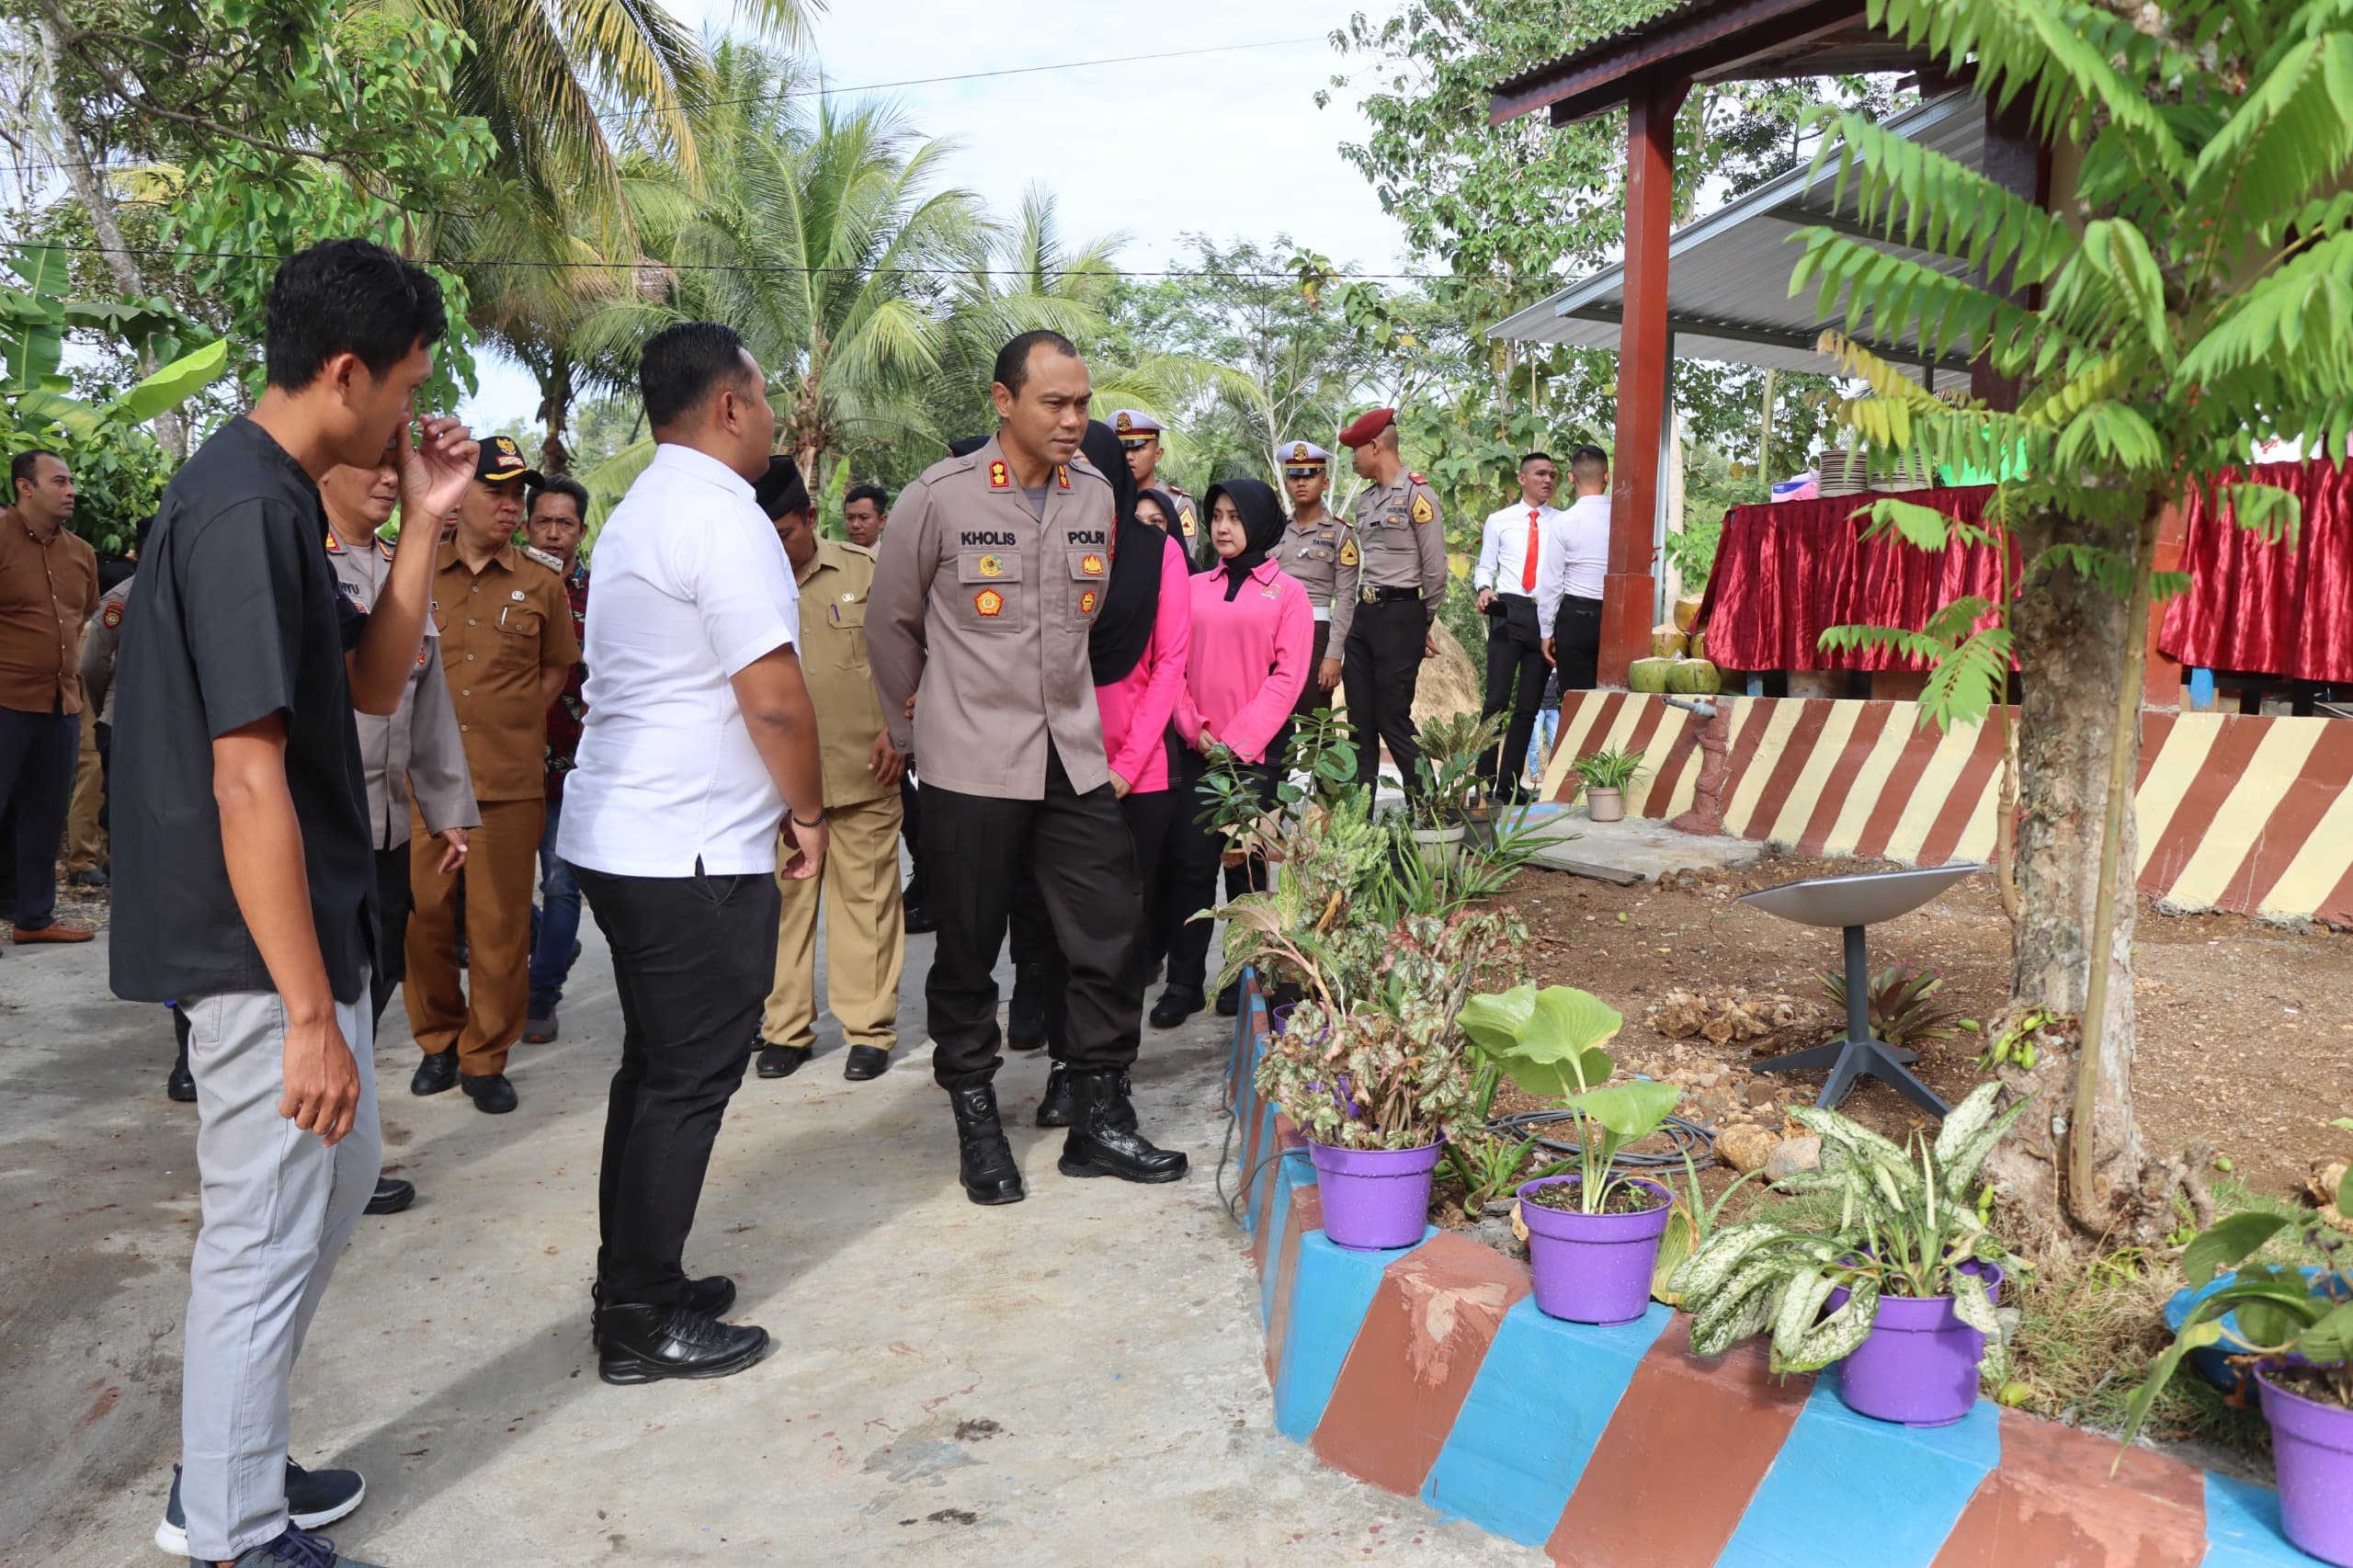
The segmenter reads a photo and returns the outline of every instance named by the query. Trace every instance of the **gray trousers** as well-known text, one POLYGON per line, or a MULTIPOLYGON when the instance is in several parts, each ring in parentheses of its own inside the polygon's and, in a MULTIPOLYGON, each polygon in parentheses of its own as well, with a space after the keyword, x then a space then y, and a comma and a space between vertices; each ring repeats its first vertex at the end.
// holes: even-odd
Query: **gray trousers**
POLYGON ((276 1538, 288 1525, 284 1483, 290 1439, 290 1381, 312 1317, 379 1177, 381 1151, 365 978, 358 1003, 336 1005, 337 1020, 358 1066, 359 1097, 352 1131, 332 1149, 279 1115, 287 1014, 276 992, 223 992, 180 1002, 190 1027, 189 1060, 198 1092, 202 1224, 195 1244, 184 1338, 181 1494, 191 1557, 223 1562, 276 1538))

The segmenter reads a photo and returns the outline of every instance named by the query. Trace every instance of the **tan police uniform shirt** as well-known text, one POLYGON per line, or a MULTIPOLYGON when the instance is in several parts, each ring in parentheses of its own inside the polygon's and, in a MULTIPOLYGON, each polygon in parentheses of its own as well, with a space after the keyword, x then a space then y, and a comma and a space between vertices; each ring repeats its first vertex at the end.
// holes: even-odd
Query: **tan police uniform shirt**
POLYGON ((875 683, 894 745, 911 751, 922 780, 948 790, 1002 799, 1042 800, 1051 746, 1075 791, 1086 793, 1109 782, 1088 653, 1089 631, 1101 605, 1109 572, 1114 499, 1108 480, 1081 459, 1049 472, 1041 522, 995 437, 972 454, 936 464, 905 491, 881 543, 866 631, 875 683), (909 696, 918 697, 912 727, 904 715, 909 696))
MULTIPOLYGON (((480 816, 449 690, 440 661, 438 629, 429 616, 411 675, 392 715, 354 712, 368 798, 372 847, 381 850, 401 846, 410 838, 412 800, 430 833, 479 825, 480 816)), ((344 594, 362 611, 373 611, 392 566, 392 547, 379 538, 367 548, 347 547, 330 530, 324 541, 330 565, 344 594)))
POLYGON ((821 539, 808 565, 794 574, 800 592, 801 635, 798 657, 816 716, 825 808, 832 809, 896 795, 896 787, 878 785, 868 767, 873 739, 886 729, 868 655, 866 624, 876 564, 872 551, 847 542, 821 539))
POLYGON ((1353 522, 1361 561, 1360 591, 1381 587, 1421 587, 1427 619, 1435 624, 1447 584, 1448 569, 1442 517, 1435 492, 1422 475, 1401 470, 1393 483, 1369 486, 1356 501, 1353 522))
POLYGON ((98 610, 84 631, 78 666, 85 703, 95 708, 95 722, 111 725, 114 718, 113 673, 133 575, 116 585, 102 597, 98 610))
POLYGON ((539 682, 542 668, 568 668, 582 658, 566 590, 556 573, 525 556, 512 544, 502 547, 477 574, 466 567, 452 540, 438 546, 431 619, 439 635, 442 662, 477 802, 545 798, 545 709, 539 682))
POLYGON ((79 714, 84 699, 78 673, 81 633, 101 601, 95 551, 63 524, 45 544, 34 537, 29 525, 11 507, 0 511, 0 708, 39 714, 79 714))
POLYGON ((1356 608, 1361 560, 1352 528, 1327 508, 1316 521, 1303 525, 1294 518, 1288 527, 1279 552, 1281 569, 1305 586, 1317 619, 1328 621, 1327 657, 1340 657, 1356 608))

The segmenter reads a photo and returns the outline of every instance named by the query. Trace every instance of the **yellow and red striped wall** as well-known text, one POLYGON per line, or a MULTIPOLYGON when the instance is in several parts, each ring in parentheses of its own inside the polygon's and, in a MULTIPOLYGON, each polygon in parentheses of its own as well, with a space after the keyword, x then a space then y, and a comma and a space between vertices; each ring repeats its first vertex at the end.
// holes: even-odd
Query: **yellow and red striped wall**
MULTIPOLYGON (((2151 710, 2145 712, 2137 803, 2142 891, 2183 910, 2220 910, 2279 920, 2314 918, 2353 926, 2353 721, 2151 710)), ((1717 795, 1727 833, 1816 855, 1871 857, 1926 866, 1993 855, 2002 745, 1996 724, 1924 729, 1915 702, 1726 697, 1714 699, 1729 709, 1728 773, 1717 795)), ((1643 749, 1647 767, 1628 791, 1629 813, 1668 820, 1692 808, 1701 769, 1699 720, 1652 695, 1597 691, 1566 694, 1542 791, 1548 800, 1567 794, 1571 759, 1607 746, 1643 749)))

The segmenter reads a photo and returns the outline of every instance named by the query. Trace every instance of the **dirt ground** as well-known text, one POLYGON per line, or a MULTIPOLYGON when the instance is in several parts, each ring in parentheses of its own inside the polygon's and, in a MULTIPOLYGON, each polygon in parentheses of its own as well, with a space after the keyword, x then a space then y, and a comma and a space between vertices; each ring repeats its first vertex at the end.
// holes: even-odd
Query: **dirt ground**
MULTIPOLYGON (((1688 872, 1627 889, 1544 869, 1526 872, 1501 901, 1518 907, 1530 930, 1527 979, 1587 989, 1626 1015, 1627 1026, 1610 1048, 1623 1067, 1688 1085, 1680 1114, 1719 1130, 1746 1123, 1779 1129, 1782 1104, 1812 1104, 1824 1074, 1755 1074, 1754 1062, 1834 1037, 1841 1029, 1821 976, 1841 961, 1837 934, 1795 925, 1738 902, 1737 894, 1804 878, 1875 869, 1868 863, 1775 854, 1733 872, 1688 872), (1678 992, 1703 1004, 1677 1011, 1719 1018, 1727 1001, 1763 1021, 1787 1019, 1769 1033, 1747 1040, 1673 1039, 1659 1028, 1690 1021, 1660 1010, 1678 992)), ((2232 915, 2165 915, 2144 902, 2136 925, 2137 1097, 2144 1138, 2161 1149, 2210 1142, 2252 1189, 2286 1198, 2320 1157, 2344 1158, 2353 1143, 2329 1119, 2353 1113, 2353 1017, 2342 1002, 2353 974, 2353 933, 2293 931, 2232 915)), ((2006 1004, 2010 964, 2010 936, 1990 878, 1976 879, 1870 934, 1873 972, 1901 961, 1939 972, 1940 995, 1963 1020, 1990 1021, 2006 1004)), ((1915 1071, 1947 1101, 1960 1098, 1984 1076, 1974 1065, 1985 1036, 1962 1032, 1923 1043, 1915 1071)), ((1889 1087, 1866 1079, 1841 1109, 1897 1140, 1928 1119, 1889 1087)))

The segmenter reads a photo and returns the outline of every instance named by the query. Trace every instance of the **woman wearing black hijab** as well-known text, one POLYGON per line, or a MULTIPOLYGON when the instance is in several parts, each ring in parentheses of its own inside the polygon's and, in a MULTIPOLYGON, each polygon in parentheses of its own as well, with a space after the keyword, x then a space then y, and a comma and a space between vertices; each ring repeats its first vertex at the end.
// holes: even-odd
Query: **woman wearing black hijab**
MULTIPOLYGON (((1211 487, 1206 506, 1215 564, 1190 579, 1191 631, 1184 693, 1177 699, 1175 726, 1188 747, 1177 785, 1182 869, 1170 907, 1174 920, 1165 991, 1150 1015, 1154 1028, 1170 1028, 1203 1006, 1210 923, 1188 918, 1214 905, 1223 839, 1197 823, 1196 788, 1219 745, 1231 749, 1256 780, 1264 806, 1271 810, 1293 707, 1307 677, 1313 639, 1313 612, 1304 586, 1282 571, 1272 555, 1286 528, 1286 517, 1272 487, 1259 481, 1235 478, 1211 487)), ((1228 868, 1225 881, 1229 897, 1265 888, 1263 862, 1228 868)), ((1220 1012, 1236 1012, 1238 994, 1220 994, 1220 1012)))

